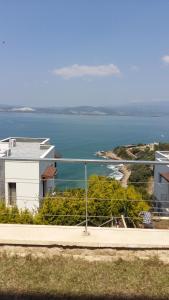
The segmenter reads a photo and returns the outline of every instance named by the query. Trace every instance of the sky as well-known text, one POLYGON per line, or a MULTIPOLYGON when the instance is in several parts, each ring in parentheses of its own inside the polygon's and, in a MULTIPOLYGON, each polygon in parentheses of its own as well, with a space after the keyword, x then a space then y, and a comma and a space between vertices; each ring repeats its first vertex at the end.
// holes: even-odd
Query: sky
POLYGON ((0 104, 31 106, 66 106, 89 105, 110 106, 138 102, 169 101, 169 0, 58 0, 0 0, 0 104))

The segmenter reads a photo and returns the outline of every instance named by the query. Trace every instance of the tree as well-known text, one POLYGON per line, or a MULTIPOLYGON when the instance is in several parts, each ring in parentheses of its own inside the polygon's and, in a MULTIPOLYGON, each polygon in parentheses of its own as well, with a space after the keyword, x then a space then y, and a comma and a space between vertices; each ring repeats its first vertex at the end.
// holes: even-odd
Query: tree
MULTIPOLYGON (((113 217, 120 217, 122 213, 129 220, 131 217, 134 222, 138 222, 138 216, 140 211, 144 210, 148 210, 149 206, 142 198, 141 194, 132 186, 125 188, 122 187, 120 183, 115 180, 100 176, 92 175, 88 181, 88 210, 89 224, 97 226, 107 221, 113 217)), ((49 195, 45 198, 39 211, 35 218, 35 222, 39 224, 46 224, 69 225, 76 225, 85 220, 85 189, 71 189, 62 193, 58 193, 55 197, 49 195)))

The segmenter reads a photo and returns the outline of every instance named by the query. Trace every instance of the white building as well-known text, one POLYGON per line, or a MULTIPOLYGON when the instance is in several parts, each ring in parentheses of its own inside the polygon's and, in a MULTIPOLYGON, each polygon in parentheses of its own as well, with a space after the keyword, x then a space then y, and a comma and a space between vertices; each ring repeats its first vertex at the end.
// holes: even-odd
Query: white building
POLYGON ((54 180, 56 173, 56 167, 55 162, 46 161, 42 159, 55 158, 55 146, 50 145, 50 140, 45 138, 37 138, 14 137, 10 138, 7 138, 0 141, 0 198, 5 200, 6 204, 10 206, 16 206, 20 209, 25 209, 33 210, 38 208, 41 200, 48 192, 53 190, 55 186, 54 180), (24 160, 29 158, 29 161, 24 160))
MULTIPOLYGON (((154 174, 154 194, 156 201, 156 205, 160 212, 169 213, 169 164, 168 165, 155 165, 154 174)), ((169 151, 156 151, 156 157, 155 157, 157 161, 168 161, 168 164, 169 162, 169 151)))

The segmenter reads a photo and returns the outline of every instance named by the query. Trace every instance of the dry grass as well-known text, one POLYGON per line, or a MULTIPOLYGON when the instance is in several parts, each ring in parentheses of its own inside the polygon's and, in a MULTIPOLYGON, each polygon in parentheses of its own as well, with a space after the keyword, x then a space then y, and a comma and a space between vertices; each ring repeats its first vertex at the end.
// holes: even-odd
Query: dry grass
POLYGON ((108 299, 169 299, 169 265, 165 265, 156 259, 152 259, 147 261, 137 260, 129 262, 121 260, 114 262, 89 262, 82 260, 69 257, 57 256, 51 259, 32 258, 31 256, 23 257, 8 257, 4 255, 0 259, 0 299, 10 299, 6 297, 11 294, 13 299, 38 299, 34 297, 39 295, 39 299, 59 299, 64 296, 67 299, 108 299))
POLYGON ((158 219, 160 220, 153 221, 154 228, 157 229, 169 229, 169 220, 162 220, 158 219))

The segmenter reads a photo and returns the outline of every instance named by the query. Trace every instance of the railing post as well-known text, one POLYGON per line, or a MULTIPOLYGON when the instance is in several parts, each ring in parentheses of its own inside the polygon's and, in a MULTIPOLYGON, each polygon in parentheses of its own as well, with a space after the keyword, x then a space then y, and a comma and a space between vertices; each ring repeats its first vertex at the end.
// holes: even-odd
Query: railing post
POLYGON ((85 179, 84 177, 85 181, 85 229, 84 233, 85 235, 89 235, 88 228, 88 182, 87 169, 87 165, 86 161, 84 165, 85 171, 85 179))

